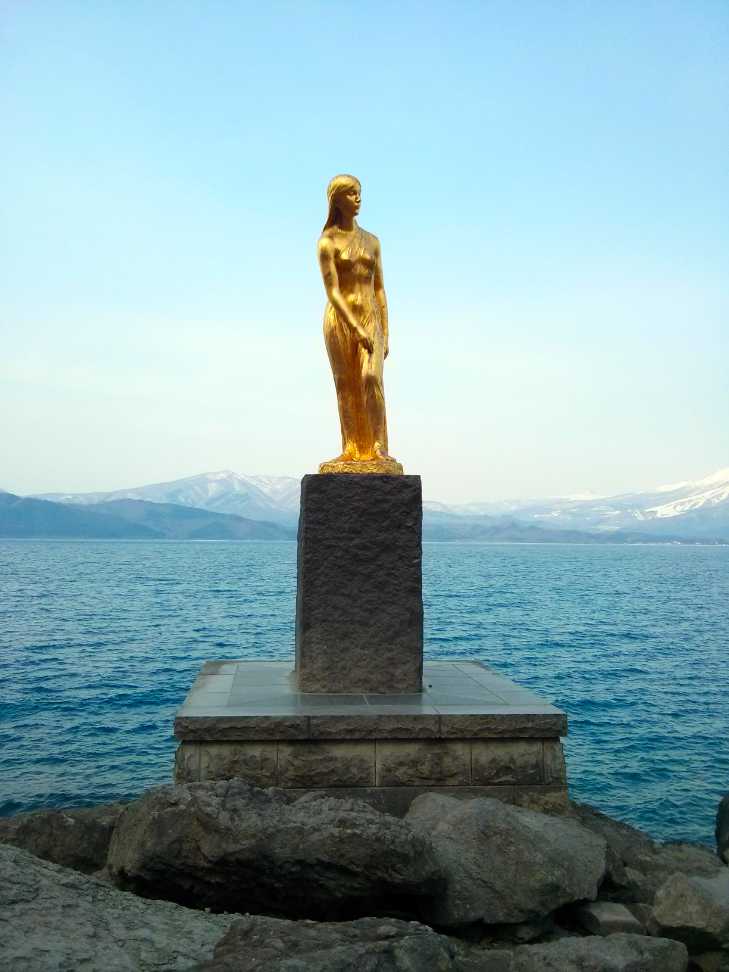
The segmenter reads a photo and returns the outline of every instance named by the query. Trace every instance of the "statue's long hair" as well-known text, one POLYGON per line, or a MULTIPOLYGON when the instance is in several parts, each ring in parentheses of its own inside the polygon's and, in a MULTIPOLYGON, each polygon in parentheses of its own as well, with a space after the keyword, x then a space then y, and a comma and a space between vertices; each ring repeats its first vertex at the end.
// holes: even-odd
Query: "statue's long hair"
POLYGON ((333 226, 341 226, 341 215, 337 203, 337 197, 341 192, 345 191, 353 186, 359 189, 362 189, 359 180, 352 176, 347 174, 341 174, 334 177, 329 183, 327 189, 328 204, 329 204, 327 219, 324 225, 322 232, 333 226))

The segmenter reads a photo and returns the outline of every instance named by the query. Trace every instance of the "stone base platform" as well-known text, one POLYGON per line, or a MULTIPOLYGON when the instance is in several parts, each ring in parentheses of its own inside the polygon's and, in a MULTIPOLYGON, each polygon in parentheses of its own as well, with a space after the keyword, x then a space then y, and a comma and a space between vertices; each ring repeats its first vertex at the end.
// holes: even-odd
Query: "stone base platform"
POLYGON ((457 797, 494 796, 512 803, 547 809, 567 801, 566 769, 560 738, 567 733, 566 714, 477 661, 455 660, 424 663, 423 693, 407 695, 317 694, 299 692, 289 662, 207 661, 175 718, 175 735, 180 741, 176 756, 175 780, 181 782, 242 778, 258 786, 276 786, 300 794, 313 790, 362 798, 388 813, 404 814, 413 798, 423 792, 441 791, 457 797))

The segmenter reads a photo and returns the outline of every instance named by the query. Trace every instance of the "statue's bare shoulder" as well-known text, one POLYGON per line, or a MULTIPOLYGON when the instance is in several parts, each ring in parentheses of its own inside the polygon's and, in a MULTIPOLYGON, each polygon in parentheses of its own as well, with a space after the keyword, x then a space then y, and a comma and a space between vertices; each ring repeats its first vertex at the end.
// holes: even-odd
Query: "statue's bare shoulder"
POLYGON ((328 229, 323 232, 318 241, 317 248, 320 255, 333 255, 337 250, 336 243, 328 229))
POLYGON ((360 227, 361 232, 365 238, 367 244, 375 251, 379 251, 380 247, 380 243, 378 237, 368 231, 363 229, 360 227))

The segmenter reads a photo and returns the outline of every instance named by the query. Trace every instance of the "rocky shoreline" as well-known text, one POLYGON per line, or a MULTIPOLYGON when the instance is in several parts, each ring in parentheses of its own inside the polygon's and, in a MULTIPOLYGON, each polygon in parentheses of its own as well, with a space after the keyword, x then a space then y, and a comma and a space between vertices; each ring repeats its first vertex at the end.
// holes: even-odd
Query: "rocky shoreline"
POLYGON ((278 789, 259 789, 239 780, 159 786, 130 803, 71 810, 38 811, 0 820, 0 966, 10 972, 47 972, 51 970, 245 972, 648 972, 729 972, 729 794, 722 799, 717 815, 717 853, 699 845, 655 842, 643 833, 578 803, 545 814, 487 798, 464 800, 434 792, 417 797, 404 819, 383 814, 361 801, 311 793, 298 799, 278 789))

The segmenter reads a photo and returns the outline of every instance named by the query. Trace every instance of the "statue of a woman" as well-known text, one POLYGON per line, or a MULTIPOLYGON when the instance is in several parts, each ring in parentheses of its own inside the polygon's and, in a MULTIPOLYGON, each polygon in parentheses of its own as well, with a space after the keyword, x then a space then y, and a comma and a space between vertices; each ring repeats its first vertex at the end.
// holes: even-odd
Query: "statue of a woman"
POLYGON ((350 175, 337 175, 328 185, 329 213, 318 244, 319 262, 328 300, 324 317, 324 337, 335 383, 341 429, 342 453, 335 459, 320 465, 320 473, 359 473, 402 474, 402 466, 389 455, 383 379, 383 363, 388 354, 388 318, 378 238, 358 227, 355 217, 360 209, 361 189, 359 181, 350 175))

